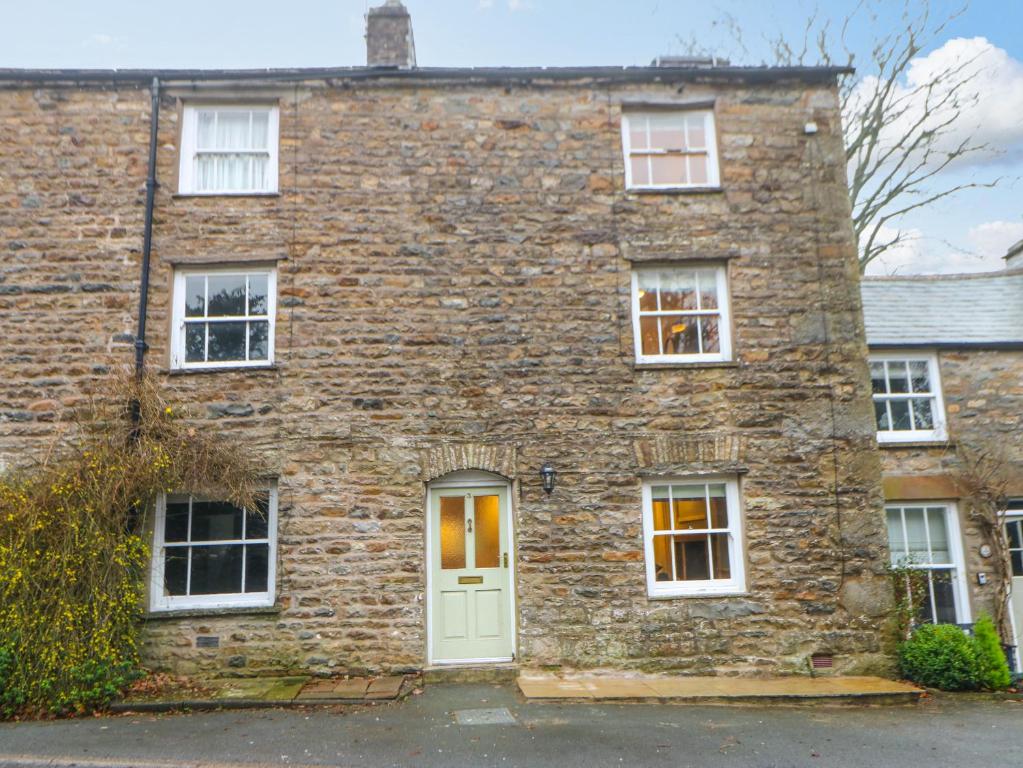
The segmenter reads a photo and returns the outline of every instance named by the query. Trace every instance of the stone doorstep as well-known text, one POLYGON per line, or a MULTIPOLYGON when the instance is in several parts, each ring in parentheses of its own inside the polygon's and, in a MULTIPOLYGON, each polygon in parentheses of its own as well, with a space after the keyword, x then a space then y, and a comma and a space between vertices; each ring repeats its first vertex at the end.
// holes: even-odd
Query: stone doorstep
POLYGON ((647 699, 736 703, 762 701, 801 703, 841 702, 870 703, 916 702, 924 692, 914 686, 877 677, 855 676, 817 677, 794 676, 766 678, 710 676, 550 675, 531 673, 520 675, 517 682, 520 690, 529 699, 587 699, 592 700, 647 699))

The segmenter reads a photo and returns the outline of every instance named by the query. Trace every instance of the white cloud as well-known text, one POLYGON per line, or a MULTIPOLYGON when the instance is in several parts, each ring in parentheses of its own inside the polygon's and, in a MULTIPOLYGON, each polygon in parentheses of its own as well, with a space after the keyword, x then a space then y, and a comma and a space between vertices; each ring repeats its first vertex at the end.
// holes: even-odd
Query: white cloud
POLYGON ((483 9, 487 9, 492 8, 494 4, 494 0, 479 0, 478 4, 479 8, 483 9))
POLYGON ((1009 247, 1023 239, 1023 221, 1013 221, 995 220, 971 227, 968 233, 968 240, 973 250, 986 259, 994 261, 1000 261, 1008 251, 1009 247))
POLYGON ((521 10, 525 10, 531 7, 530 3, 525 0, 508 0, 508 7, 510 11, 515 12, 521 10))
MULTIPOLYGON (((958 249, 937 238, 926 237, 922 230, 914 228, 901 229, 903 240, 876 258, 867 266, 866 275, 952 274, 989 271, 1001 269, 1004 265, 1001 259, 1008 247, 998 250, 993 245, 990 251, 982 251, 979 247, 970 252, 958 249)), ((891 227, 881 227, 879 239, 886 242, 893 239, 901 230, 891 227)), ((971 243, 974 231, 983 229, 988 225, 981 225, 970 230, 971 243)), ((991 224, 1012 224, 1009 222, 991 222, 991 224)), ((995 238, 991 236, 990 241, 994 242, 995 238)))
MULTIPOLYGON (((904 135, 908 127, 923 115, 927 109, 925 92, 912 93, 933 79, 937 74, 960 66, 964 67, 961 77, 973 76, 961 92, 966 97, 976 97, 942 140, 941 147, 952 148, 972 135, 974 143, 988 143, 994 151, 983 155, 975 155, 960 165, 996 162, 1017 162, 1023 159, 1023 121, 1019 117, 1023 112, 1023 63, 982 37, 952 39, 928 55, 916 58, 910 64, 904 81, 898 85, 897 97, 909 99, 909 108, 901 120, 890 128, 893 136, 904 135)), ((945 82, 931 96, 932 103, 939 100, 953 84, 945 82)), ((864 78, 859 87, 865 93, 876 85, 877 79, 871 76, 864 78)), ((931 110, 932 123, 944 118, 942 112, 931 110)))

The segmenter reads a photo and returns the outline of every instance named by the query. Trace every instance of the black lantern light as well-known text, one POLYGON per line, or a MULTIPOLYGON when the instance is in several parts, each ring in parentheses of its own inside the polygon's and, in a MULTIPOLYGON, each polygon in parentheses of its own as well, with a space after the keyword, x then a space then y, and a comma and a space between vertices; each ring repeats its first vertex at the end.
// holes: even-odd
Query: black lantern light
POLYGON ((539 474, 541 478, 544 491, 549 495, 553 492, 557 473, 549 462, 545 462, 539 470, 539 474))

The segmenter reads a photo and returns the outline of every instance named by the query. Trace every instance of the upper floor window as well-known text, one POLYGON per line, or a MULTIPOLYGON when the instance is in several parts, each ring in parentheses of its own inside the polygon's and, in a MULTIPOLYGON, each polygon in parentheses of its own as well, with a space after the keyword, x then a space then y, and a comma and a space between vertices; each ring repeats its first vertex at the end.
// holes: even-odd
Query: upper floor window
POLYGON ((731 340, 726 271, 723 265, 707 266, 666 266, 636 268, 632 275, 633 321, 637 363, 725 361, 731 359, 731 340))
POLYGON ((172 368, 229 367, 267 365, 273 362, 276 291, 276 269, 265 268, 181 270, 175 272, 173 307, 172 346, 172 368))
POLYGON ((870 371, 879 442, 944 440, 946 436, 944 413, 936 355, 932 353, 920 354, 894 353, 870 354, 870 371))
POLYGON ((187 105, 183 113, 179 183, 179 192, 185 194, 232 194, 275 193, 278 188, 278 108, 270 106, 187 105))
POLYGON ((742 530, 737 480, 733 477, 675 481, 655 480, 645 483, 643 489, 643 511, 648 591, 650 596, 677 596, 742 592, 745 588, 742 530))
POLYGON ((238 507, 225 501, 184 495, 169 495, 158 499, 155 527, 150 603, 153 610, 255 606, 269 606, 274 602, 277 495, 276 489, 272 488, 259 499, 256 509, 238 507))
POLYGON ((622 128, 627 189, 663 189, 714 188, 720 185, 713 110, 708 109, 676 111, 670 110, 645 112, 627 111, 623 113, 622 128))

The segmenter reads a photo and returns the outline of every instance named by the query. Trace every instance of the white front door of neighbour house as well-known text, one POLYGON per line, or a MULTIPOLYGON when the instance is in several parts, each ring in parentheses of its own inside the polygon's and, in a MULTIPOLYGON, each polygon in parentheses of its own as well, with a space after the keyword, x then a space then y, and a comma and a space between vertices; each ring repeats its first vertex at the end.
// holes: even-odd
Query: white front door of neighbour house
POLYGON ((510 661, 513 657, 513 601, 511 573, 509 492, 507 484, 475 487, 431 487, 429 494, 429 545, 430 579, 428 613, 429 661, 436 664, 510 661))

